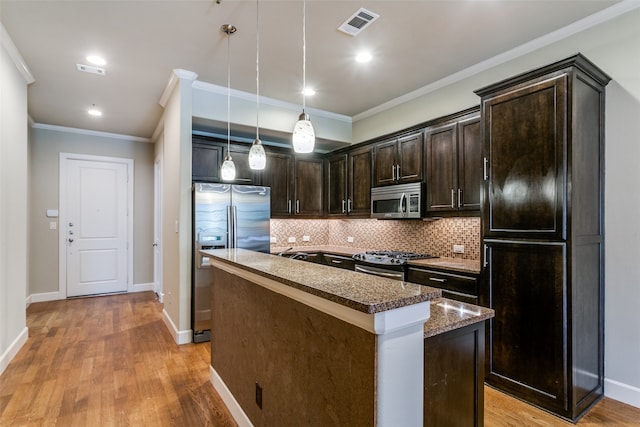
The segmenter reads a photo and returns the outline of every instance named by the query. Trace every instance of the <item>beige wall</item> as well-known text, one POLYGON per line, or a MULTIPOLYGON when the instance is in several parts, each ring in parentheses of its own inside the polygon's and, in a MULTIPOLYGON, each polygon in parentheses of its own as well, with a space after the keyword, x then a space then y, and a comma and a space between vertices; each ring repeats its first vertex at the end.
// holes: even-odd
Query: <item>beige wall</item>
POLYGON ((133 208, 134 222, 134 284, 147 284, 153 282, 153 180, 154 148, 152 144, 105 136, 98 136, 85 133, 71 132, 62 128, 49 128, 36 125, 32 132, 30 144, 30 204, 29 221, 30 233, 29 266, 30 278, 29 295, 58 292, 59 229, 58 218, 46 218, 46 209, 59 209, 59 152, 126 158, 134 159, 134 204, 133 208), (51 231, 49 222, 56 222, 57 229, 51 231))
POLYGON ((26 263, 27 255, 28 166, 27 159, 28 124, 27 109, 27 80, 18 70, 6 47, 9 43, 15 49, 3 27, 0 24, 0 373, 2 373, 11 359, 27 338, 25 304, 26 300, 28 275, 26 263))
POLYGON ((159 127, 160 131, 156 143, 156 158, 161 158, 163 167, 162 214, 162 268, 164 311, 173 324, 176 342, 183 343, 190 339, 191 316, 191 155, 192 79, 181 77, 181 71, 177 69, 172 77, 177 83, 171 90, 165 106, 165 111, 159 127))

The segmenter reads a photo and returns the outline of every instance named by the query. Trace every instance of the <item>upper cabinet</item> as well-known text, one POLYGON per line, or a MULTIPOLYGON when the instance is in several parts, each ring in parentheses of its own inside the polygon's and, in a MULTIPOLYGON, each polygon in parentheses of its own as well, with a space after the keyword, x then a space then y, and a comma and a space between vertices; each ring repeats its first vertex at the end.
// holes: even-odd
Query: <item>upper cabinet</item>
POLYGON ((327 215, 331 217, 342 216, 357 216, 370 217, 370 209, 371 177, 371 146, 364 146, 345 153, 333 155, 328 158, 326 163, 327 215))
POLYGON ((267 151, 267 166, 261 177, 260 184, 271 187, 271 218, 292 218, 296 217, 317 218, 323 216, 323 199, 324 195, 323 188, 323 159, 313 157, 298 157, 291 154, 267 151))
POLYGON ((374 152, 374 179, 373 186, 381 186, 386 185, 421 181, 423 177, 422 172, 423 144, 423 133, 419 132, 411 135, 375 144, 373 148, 374 152))
POLYGON ((483 173, 483 166, 480 115, 478 111, 466 116, 427 128, 425 156, 427 192, 426 207, 427 213, 456 213, 462 211, 476 211, 479 215, 483 173))
MULTIPOLYGON (((224 141, 194 136, 192 139, 192 181, 211 182, 222 182, 220 175, 220 168, 227 153, 227 143, 224 141)), ((236 178, 230 183, 243 184, 250 184, 256 181, 256 173, 250 169, 248 162, 248 147, 235 145, 231 145, 229 155, 230 153, 236 169, 236 178)))

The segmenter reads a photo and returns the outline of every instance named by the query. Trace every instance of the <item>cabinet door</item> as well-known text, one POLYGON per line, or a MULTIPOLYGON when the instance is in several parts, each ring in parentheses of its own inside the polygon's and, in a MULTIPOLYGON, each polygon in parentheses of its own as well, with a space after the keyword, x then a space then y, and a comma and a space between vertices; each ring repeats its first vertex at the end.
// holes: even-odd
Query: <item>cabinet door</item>
POLYGON ((192 181, 217 182, 221 181, 220 174, 220 169, 223 159, 222 147, 200 142, 192 142, 192 181))
POLYGON ((457 178, 457 134, 458 128, 455 122, 427 128, 426 139, 427 203, 426 208, 428 212, 450 211, 456 209, 457 193, 458 189, 457 178))
POLYGON ((420 133, 400 138, 397 144, 397 168, 400 168, 396 172, 398 183, 418 182, 422 180, 423 143, 423 135, 421 131, 420 133))
POLYGON ((321 217, 323 213, 323 159, 309 159, 295 158, 295 204, 294 211, 297 216, 321 217))
POLYGON ((384 142, 375 145, 374 150, 374 186, 378 186, 396 183, 396 169, 397 163, 396 159, 397 145, 396 140, 384 142))
POLYGON ((480 210, 480 204, 483 179, 483 164, 481 130, 480 116, 478 116, 458 122, 458 151, 457 155, 458 159, 458 208, 461 210, 480 210))
POLYGON ((372 159, 370 147, 364 147, 350 152, 348 156, 348 172, 349 186, 347 207, 349 215, 365 216, 369 218, 371 211, 371 177, 372 159))
POLYGON ((566 74, 518 88, 483 101, 485 151, 488 161, 490 179, 484 190, 488 206, 484 215, 484 236, 500 236, 559 239, 564 238, 563 212, 565 208, 563 185, 566 180, 565 161, 566 134, 567 82, 566 74))
MULTIPOLYGON (((230 153, 235 166, 236 172, 236 176, 233 182, 239 184, 252 184, 254 181, 255 175, 254 171, 250 169, 248 159, 248 151, 246 148, 234 147, 232 145, 230 153)), ((226 148, 224 148, 224 152, 226 153, 226 148)))
POLYGON ((292 186, 292 181, 293 159, 291 155, 278 153, 273 153, 269 152, 267 155, 267 168, 262 173, 261 181, 262 185, 271 187, 271 217, 277 218, 288 217, 292 214, 292 207, 293 199, 291 190, 292 186))
POLYGON ((565 411, 568 405, 566 388, 568 374, 565 362, 567 358, 567 316, 566 273, 563 261, 567 247, 561 243, 537 244, 533 243, 485 241, 488 266, 486 273, 488 277, 488 297, 489 307, 495 310, 495 317, 491 319, 487 342, 486 379, 488 383, 508 392, 512 392, 528 401, 556 411, 565 411))
POLYGON ((339 154, 328 158, 327 163, 327 212, 328 216, 343 216, 347 214, 347 154, 339 154))

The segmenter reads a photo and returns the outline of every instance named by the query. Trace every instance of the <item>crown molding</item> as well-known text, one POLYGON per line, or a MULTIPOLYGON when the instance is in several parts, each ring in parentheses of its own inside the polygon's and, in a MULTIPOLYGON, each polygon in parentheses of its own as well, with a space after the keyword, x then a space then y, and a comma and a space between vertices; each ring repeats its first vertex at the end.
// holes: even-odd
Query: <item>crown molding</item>
MULTIPOLYGON (((351 124, 353 119, 349 116, 313 108, 306 106, 305 111, 309 114, 333 120, 351 124)), ((260 105, 268 105, 274 107, 299 112, 301 109, 301 105, 287 102, 271 98, 260 96, 260 105)), ((193 88, 207 92, 227 96, 228 88, 225 86, 221 86, 197 80, 193 84, 193 88)), ((238 90, 231 89, 230 93, 232 98, 239 99, 251 102, 255 102, 256 98, 255 94, 238 90)))
POLYGON ((160 98, 159 104, 164 108, 171 94, 178 83, 180 79, 181 80, 195 81, 199 75, 196 73, 188 70, 180 69, 174 69, 171 73, 170 77, 160 98))
POLYGON ((30 71, 28 66, 22 57, 7 31, 2 23, 0 23, 0 43, 5 49, 8 53, 16 67, 25 80, 28 85, 34 83, 35 79, 30 71))
POLYGON ((85 129, 75 128, 53 125, 38 123, 33 123, 32 128, 39 129, 70 133, 101 137, 115 139, 132 142, 138 142, 151 143, 154 141, 149 138, 126 135, 107 132, 89 130, 85 129))

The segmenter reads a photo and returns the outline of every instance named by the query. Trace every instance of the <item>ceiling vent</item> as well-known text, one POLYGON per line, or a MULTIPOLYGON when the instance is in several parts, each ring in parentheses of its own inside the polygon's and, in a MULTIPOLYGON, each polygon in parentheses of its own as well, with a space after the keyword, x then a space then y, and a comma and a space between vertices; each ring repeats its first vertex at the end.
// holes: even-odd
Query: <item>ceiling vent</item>
POLYGON ((104 76, 105 74, 105 69, 103 68, 98 67, 94 66, 81 64, 77 64, 77 68, 79 72, 80 71, 95 74, 104 76))
POLYGON ((349 35, 356 36, 365 28, 370 24, 379 18, 380 15, 370 11, 363 8, 361 8, 356 12, 342 24, 337 29, 349 35))

